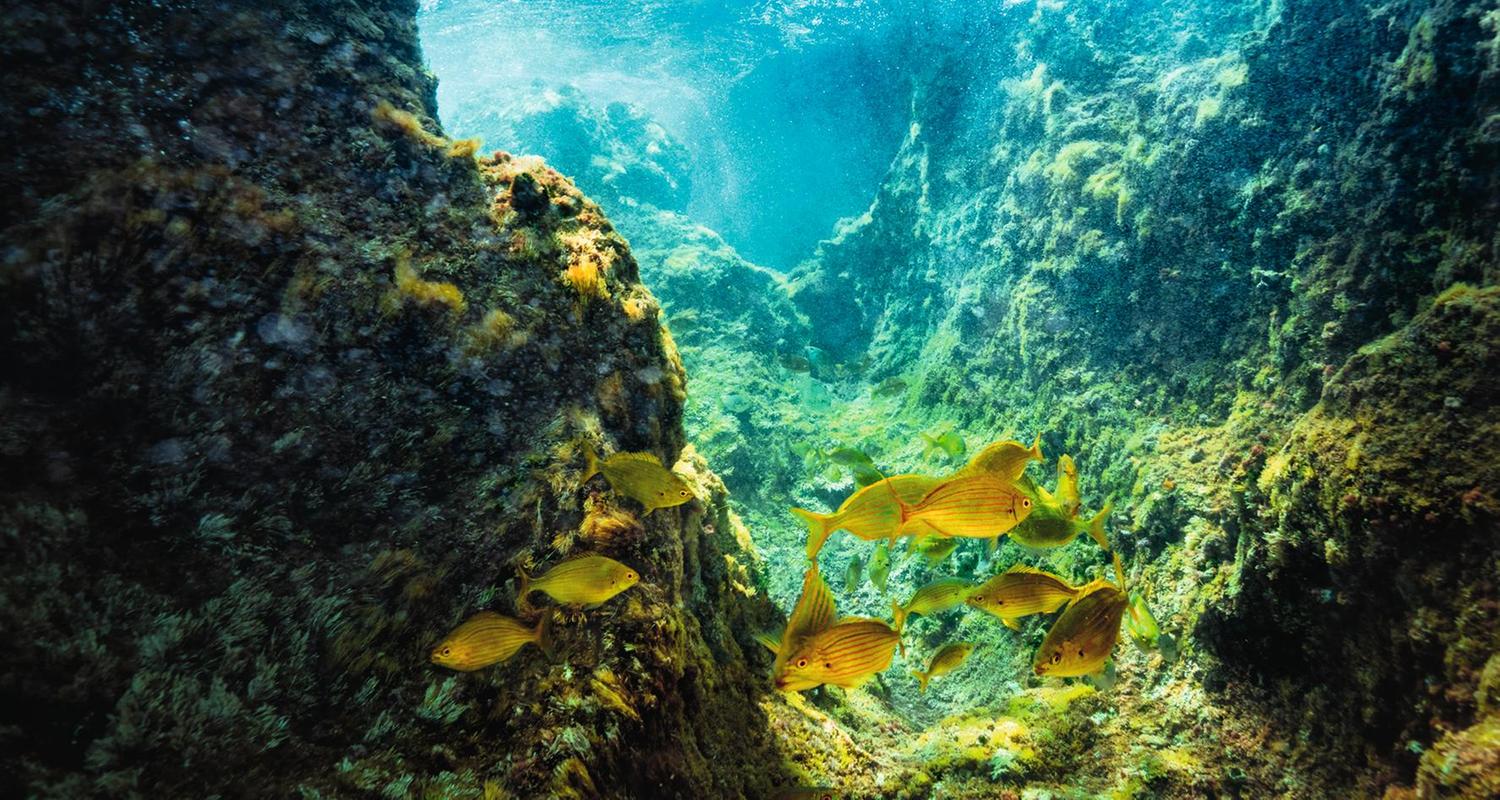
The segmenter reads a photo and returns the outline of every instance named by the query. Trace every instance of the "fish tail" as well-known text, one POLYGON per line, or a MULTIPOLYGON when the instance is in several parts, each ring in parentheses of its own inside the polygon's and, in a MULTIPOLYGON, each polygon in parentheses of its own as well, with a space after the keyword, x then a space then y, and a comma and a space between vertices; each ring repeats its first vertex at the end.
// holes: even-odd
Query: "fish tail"
POLYGON ((894 616, 894 629, 897 635, 900 635, 909 612, 896 601, 893 600, 891 604, 894 616))
POLYGON ((584 452, 586 463, 584 475, 580 478, 580 483, 587 481, 600 472, 600 464, 597 453, 592 444, 586 442, 584 445, 584 452))
POLYGON ((884 476, 884 482, 898 508, 900 516, 900 523, 890 539, 893 545, 895 540, 902 532, 906 528, 906 524, 910 516, 910 506, 904 502, 894 488, 889 476, 884 476))
POLYGON ((522 608, 523 610, 529 606, 527 598, 531 591, 530 584, 531 580, 530 577, 523 568, 518 567, 517 571, 520 582, 517 597, 518 607, 522 608))
POLYGON ((1113 561, 1116 574, 1122 593, 1126 590, 1125 574, 1123 568, 1121 559, 1118 552, 1113 552, 1113 561))
POLYGON ((911 671, 912 676, 919 680, 919 691, 925 694, 930 678, 930 674, 919 670, 911 671))
POLYGON ((919 434, 924 443, 923 458, 927 457, 933 452, 939 448, 938 444, 936 439, 928 434, 924 432, 919 434))
POLYGON ((806 554, 809 559, 815 558, 833 529, 832 520, 837 515, 829 514, 821 514, 804 509, 793 507, 790 512, 808 525, 808 537, 806 545, 806 554))
POLYGON ((552 635, 552 628, 553 614, 551 609, 545 609, 541 618, 535 630, 535 640, 537 645, 549 659, 554 656, 552 635))
POLYGON ((1105 505, 1090 521, 1087 528, 1089 535, 1106 551, 1112 551, 1105 532, 1105 524, 1112 510, 1113 504, 1112 497, 1105 505))

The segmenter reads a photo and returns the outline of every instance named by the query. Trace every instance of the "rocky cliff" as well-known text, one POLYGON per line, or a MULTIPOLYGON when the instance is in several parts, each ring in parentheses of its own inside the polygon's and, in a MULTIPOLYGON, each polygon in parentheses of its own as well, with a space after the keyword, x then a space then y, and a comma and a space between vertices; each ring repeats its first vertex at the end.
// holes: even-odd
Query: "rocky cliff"
POLYGON ((763 653, 747 632, 771 623, 746 533, 726 507, 723 487, 683 439, 684 371, 628 247, 593 203, 539 160, 476 154, 473 142, 446 139, 433 118, 433 78, 422 69, 411 1, 224 3, 26 4, 10 12, 0 51, 13 70, 1 97, 5 111, 0 333, 0 628, 0 740, 6 796, 272 796, 579 797, 757 795, 782 778, 761 705, 763 653), (515 577, 584 551, 608 554, 640 570, 642 583, 606 606, 557 618, 555 659, 529 648, 496 669, 458 675, 428 664, 428 650, 455 624, 482 608, 537 618, 514 598, 515 577), (693 502, 643 516, 599 479, 581 483, 584 449, 649 451, 693 478, 693 502))

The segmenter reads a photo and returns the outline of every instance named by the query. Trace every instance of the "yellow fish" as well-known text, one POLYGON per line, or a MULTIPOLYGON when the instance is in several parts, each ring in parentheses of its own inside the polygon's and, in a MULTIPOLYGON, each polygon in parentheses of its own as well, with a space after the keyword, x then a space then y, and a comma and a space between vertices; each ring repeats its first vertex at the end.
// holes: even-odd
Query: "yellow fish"
POLYGON ((966 447, 964 440, 960 435, 952 431, 948 431, 938 436, 934 436, 926 433, 921 433, 920 436, 924 442, 923 458, 925 458, 936 452, 942 452, 953 458, 959 458, 964 454, 966 447))
POLYGON ((1034 502, 1018 490, 1013 482, 987 473, 950 479, 936 486, 915 505, 898 499, 901 524, 894 535, 911 534, 920 537, 930 533, 950 537, 997 539, 1029 516, 1034 502), (931 531, 923 531, 919 525, 925 524, 931 531))
POLYGON ((779 678, 792 651, 800 647, 809 637, 832 626, 836 617, 833 594, 820 574, 819 566, 815 563, 806 571, 800 596, 774 649, 777 655, 772 670, 773 678, 779 678))
POLYGON ((1159 626, 1143 596, 1138 593, 1132 593, 1129 600, 1128 616, 1126 620, 1126 628, 1133 642, 1142 650, 1149 650, 1157 647, 1161 633, 1159 626))
POLYGON ((645 508, 643 516, 659 508, 673 507, 691 501, 694 496, 689 486, 680 476, 663 466, 658 457, 650 453, 632 453, 618 452, 601 461, 592 448, 585 449, 587 464, 582 481, 586 481, 597 474, 602 473, 613 490, 639 501, 645 508))
POLYGON ((936 580, 917 590, 905 604, 892 603, 894 615, 894 627, 898 634, 903 630, 906 619, 910 614, 919 614, 928 615, 950 609, 964 603, 967 596, 974 588, 972 584, 960 578, 945 578, 936 580))
POLYGON ((888 578, 890 573, 890 555, 887 543, 882 542, 871 556, 868 570, 870 582, 884 595, 886 591, 888 578))
POLYGON ((1070 456, 1065 454, 1059 457, 1056 496, 1064 512, 1070 516, 1076 515, 1082 506, 1078 486, 1078 475, 1076 466, 1070 456))
POLYGON ((968 656, 974 648, 973 643, 963 642, 947 644, 938 650, 931 658, 926 671, 914 670, 910 673, 920 681, 919 692, 925 692, 929 682, 933 678, 946 674, 957 668, 968 656))
POLYGON ((1105 579, 1096 580, 1081 589, 1079 596, 1063 613, 1048 632, 1034 658, 1034 670, 1037 675, 1055 677, 1077 677, 1100 671, 1110 656, 1119 637, 1123 616, 1129 603, 1124 587, 1123 569, 1117 553, 1114 558, 1119 585, 1114 584, 1105 579))
POLYGON ((1068 513, 1058 499, 1028 476, 1023 476, 1015 482, 1015 488, 1032 502, 1031 514, 1009 533, 1011 540, 1028 547, 1037 548, 1055 548, 1068 544, 1081 533, 1086 532, 1105 550, 1110 550, 1104 527, 1112 508, 1112 502, 1107 502, 1104 508, 1086 523, 1075 514, 1068 513))
POLYGON ((861 488, 845 500, 838 510, 831 514, 821 514, 799 508, 792 508, 791 512, 805 522, 809 529, 806 550, 807 558, 815 558, 829 535, 838 530, 846 530, 863 540, 872 541, 893 538, 901 523, 899 506, 892 497, 892 492, 904 502, 912 504, 918 503, 929 491, 941 483, 943 479, 922 475, 896 475, 861 488))
POLYGON ((969 594, 965 601, 968 605, 999 617, 1006 626, 1019 631, 1017 619, 1033 614, 1050 613, 1076 598, 1081 591, 1061 577, 1026 565, 1016 564, 1005 572, 994 576, 969 594))
POLYGON ((839 622, 807 638, 789 654, 783 670, 776 678, 776 688, 785 691, 800 691, 828 683, 848 689, 858 687, 876 673, 888 668, 894 656, 899 636, 888 624, 880 620, 848 619, 839 622))
POLYGON ((458 671, 473 671, 507 660, 526 644, 533 643, 550 656, 551 652, 550 630, 552 617, 550 611, 544 614, 535 628, 528 627, 518 620, 489 611, 482 611, 472 616, 446 636, 431 652, 430 659, 432 663, 458 671))
POLYGON ((959 539, 939 537, 926 540, 915 547, 922 554, 930 566, 935 566, 940 563, 955 551, 959 544, 959 539))
POLYGON ((624 564, 604 556, 592 555, 571 558, 559 563, 534 580, 520 570, 521 583, 518 598, 524 603, 529 594, 536 591, 544 592, 563 605, 599 605, 638 583, 640 578, 636 571, 624 564))
POLYGON ((952 477, 959 477, 978 474, 991 474, 1004 480, 1015 481, 1024 473, 1027 463, 1031 460, 1043 460, 1039 433, 1030 449, 1015 441, 1003 441, 990 444, 974 456, 965 467, 952 477))

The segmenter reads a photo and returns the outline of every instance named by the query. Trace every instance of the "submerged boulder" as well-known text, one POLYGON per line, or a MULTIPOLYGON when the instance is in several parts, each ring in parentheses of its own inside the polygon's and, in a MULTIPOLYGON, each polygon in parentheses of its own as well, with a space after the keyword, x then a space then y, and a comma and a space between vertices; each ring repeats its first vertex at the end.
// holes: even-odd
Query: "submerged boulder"
POLYGON ((445 139, 433 121, 433 80, 422 71, 410 0, 325 3, 287 0, 256 5, 120 3, 97 15, 67 4, 23 3, 0 46, 9 62, 32 65, 7 81, 4 189, 11 200, 0 223, 0 561, 0 747, 7 753, 0 794, 15 796, 233 795, 531 797, 763 795, 780 776, 761 705, 763 653, 744 631, 772 625, 749 540, 727 509, 722 486, 684 444, 682 367, 628 248, 594 204, 538 159, 474 156, 475 143, 445 139), (640 571, 641 584, 596 610, 557 614, 555 659, 532 648, 482 672, 450 673, 428 662, 429 649, 461 620, 483 609, 534 620, 554 610, 538 595, 531 610, 514 596, 517 577, 587 551, 607 554, 640 571), (598 478, 583 482, 584 448, 650 452, 692 479, 694 502, 646 515, 598 478))

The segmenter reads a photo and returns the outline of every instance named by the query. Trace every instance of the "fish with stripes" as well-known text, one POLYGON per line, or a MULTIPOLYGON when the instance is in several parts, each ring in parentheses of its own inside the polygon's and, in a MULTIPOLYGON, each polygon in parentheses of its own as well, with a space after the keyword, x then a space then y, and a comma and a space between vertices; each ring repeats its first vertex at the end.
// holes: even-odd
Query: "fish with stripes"
POLYGON ((550 656, 552 651, 550 637, 552 612, 545 612, 535 627, 531 627, 516 619, 490 611, 480 611, 458 626, 433 648, 430 655, 431 662, 442 667, 465 672, 481 669, 507 660, 527 644, 534 644, 550 656))
POLYGON ((1029 448, 1019 442, 1011 440, 1000 441, 988 445, 973 457, 964 468, 952 477, 958 477, 985 474, 1011 481, 1018 479, 1024 472, 1029 461, 1044 459, 1040 444, 1040 433, 1033 442, 1029 448))
POLYGON ((942 478, 913 474, 891 476, 862 488, 847 498, 834 513, 825 514, 792 507, 791 512, 809 526, 805 553, 809 559, 816 557, 827 538, 836 531, 845 530, 866 541, 878 541, 895 537, 895 532, 901 525, 899 506, 893 494, 902 501, 911 504, 917 503, 931 490, 942 482, 942 478))
POLYGON ((894 535, 910 534, 920 537, 933 533, 940 536, 996 540, 1028 517, 1033 507, 1033 501, 1017 489, 1014 482, 989 474, 979 474, 949 480, 935 487, 916 504, 909 504, 897 497, 901 523, 894 535))
POLYGON ((987 612, 999 618, 1008 627, 1014 630, 1021 630, 1017 620, 1026 616, 1053 612, 1076 598, 1082 591, 1060 576, 1021 564, 1016 564, 1005 572, 992 577, 968 595, 965 601, 970 606, 987 612))
POLYGON ((782 670, 775 680, 776 687, 783 691, 799 691, 827 684, 849 689, 859 686, 875 674, 888 668, 894 656, 899 637, 894 629, 882 620, 851 618, 836 623, 804 639, 799 647, 790 652, 782 670))
POLYGON ((805 572, 802 592, 780 637, 764 636, 760 640, 777 653, 772 672, 774 686, 784 691, 798 691, 829 683, 851 689, 890 665, 900 636, 884 621, 856 618, 838 620, 832 594, 815 563, 805 572))
POLYGON ((762 642, 773 649, 776 654, 772 671, 773 677, 781 675, 792 651, 800 647, 809 637, 831 626, 836 618, 833 594, 821 575, 818 565, 814 563, 805 573, 801 592, 781 636, 772 641, 762 638, 762 642))
POLYGON ((914 670, 910 672, 919 682, 919 691, 925 693, 931 679, 951 672, 959 667, 973 650, 975 646, 969 642, 958 642, 944 645, 931 658, 926 670, 914 670))
POLYGON ((1119 638, 1123 617, 1129 604, 1121 560, 1116 552, 1113 561, 1119 584, 1101 578, 1082 588, 1080 594, 1055 622, 1035 654, 1033 665, 1036 675, 1051 677, 1078 677, 1102 671, 1119 638))
POLYGON ((931 582, 917 590, 905 604, 893 602, 892 607, 894 614, 894 627, 898 634, 903 630, 906 619, 910 614, 929 615, 950 609, 963 604, 974 587, 970 582, 960 578, 942 578, 931 582))

